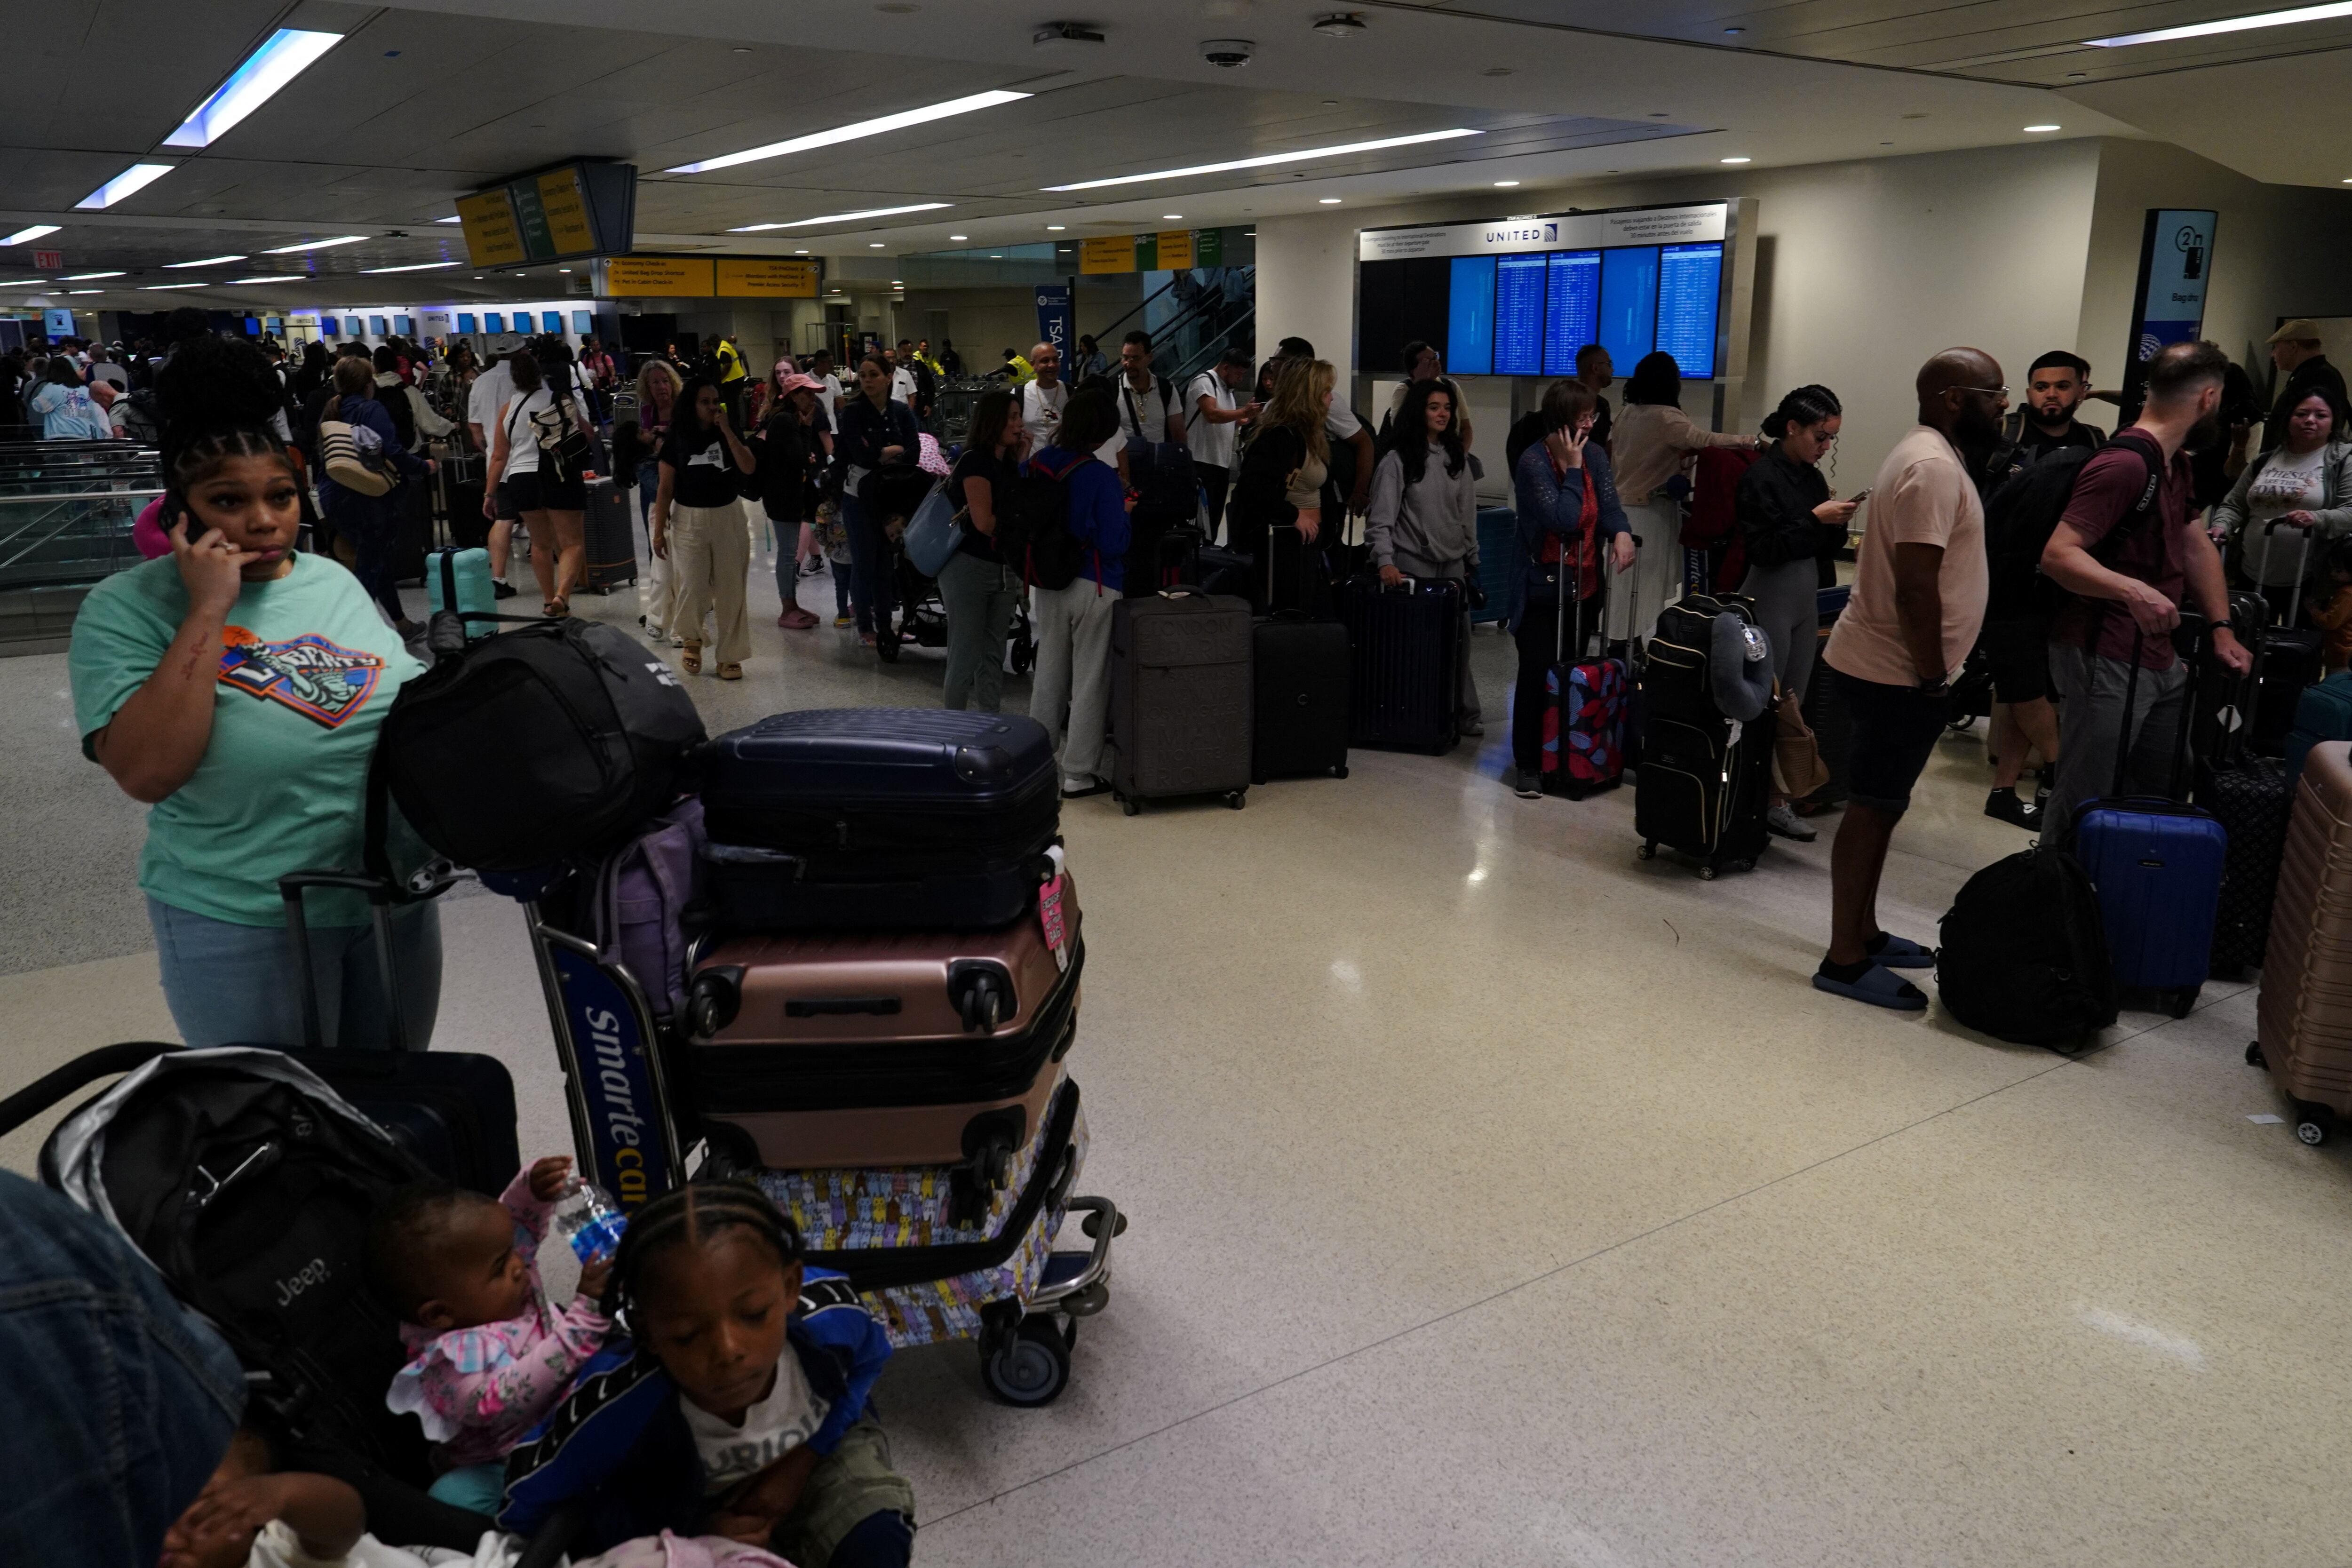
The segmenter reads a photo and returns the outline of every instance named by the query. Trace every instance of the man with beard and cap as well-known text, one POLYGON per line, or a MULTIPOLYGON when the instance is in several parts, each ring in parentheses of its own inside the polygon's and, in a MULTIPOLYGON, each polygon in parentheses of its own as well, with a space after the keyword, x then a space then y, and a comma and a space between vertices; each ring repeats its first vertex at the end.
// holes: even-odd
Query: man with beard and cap
POLYGON ((2194 518, 2192 454, 2222 438, 2221 405, 2228 361, 2218 345, 2202 342, 2168 344, 2147 365, 2146 401, 2137 420, 2085 463, 2042 558, 2042 572, 2074 596, 2053 619, 2051 668, 2062 701, 2058 774, 2043 816, 2044 843, 2067 832, 2074 809, 2107 790, 2126 729, 2126 691, 2136 647, 2140 671, 2131 700, 2126 794, 2169 793, 2188 673, 2169 637, 2189 599, 2210 624, 2215 654, 2233 671, 2251 671, 2252 656, 2231 629, 2226 580, 2219 551, 2194 518))
POLYGON ((1987 601, 1988 577, 1983 508, 1973 476, 1999 442, 2008 399, 2000 365, 1981 350, 1956 347, 1929 359, 1916 377, 1918 425, 1889 451, 1868 491, 1868 514, 1851 597, 1822 655, 1851 710, 1850 796, 1832 850, 1832 940, 1812 981, 1815 987, 1874 1005, 1911 1012, 1926 1007, 1926 995, 1894 971, 1932 967, 1934 955, 1922 942, 1883 931, 1876 919, 1876 891, 1893 833, 1947 721, 1950 683, 1977 641, 1987 601))

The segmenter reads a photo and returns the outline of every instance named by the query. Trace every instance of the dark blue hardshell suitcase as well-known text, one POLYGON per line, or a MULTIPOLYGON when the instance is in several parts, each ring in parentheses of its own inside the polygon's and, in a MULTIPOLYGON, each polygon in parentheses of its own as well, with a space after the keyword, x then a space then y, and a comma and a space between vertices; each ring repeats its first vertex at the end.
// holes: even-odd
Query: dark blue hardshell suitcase
POLYGON ((1463 589, 1458 580, 1413 578, 1398 589, 1385 589, 1377 578, 1353 578, 1338 585, 1339 617, 1348 629, 1351 642, 1350 744, 1357 747, 1419 749, 1439 754, 1451 750, 1458 741, 1459 659, 1463 589))
POLYGON ((709 843, 707 868, 715 916, 724 931, 982 928, 1009 923, 1033 907, 1040 857, 1056 841, 1060 794, 1051 739, 1043 725, 1024 716, 910 709, 866 709, 786 712, 718 737, 705 748, 701 793, 709 843))
MULTIPOLYGON (((2132 730, 2126 721, 2120 738, 2115 782, 2109 796, 2084 804, 2073 823, 2073 850, 2096 887, 2116 984, 2162 992, 2174 1016, 2186 1016, 2209 973, 2221 885, 2228 858, 2228 833, 2210 813, 2171 797, 2128 797, 2122 795, 2126 763, 2131 750, 2132 730)), ((2173 787, 2178 795, 2195 700, 2195 658, 2191 657, 2191 686, 2185 694, 2173 787)), ((2136 647, 2124 706, 2130 712, 2139 672, 2136 647)))

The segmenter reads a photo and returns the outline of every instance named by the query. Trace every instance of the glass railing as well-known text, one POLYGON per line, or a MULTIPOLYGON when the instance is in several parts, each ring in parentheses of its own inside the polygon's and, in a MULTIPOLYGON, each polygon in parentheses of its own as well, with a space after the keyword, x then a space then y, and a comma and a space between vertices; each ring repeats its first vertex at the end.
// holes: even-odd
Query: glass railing
POLYGON ((96 583, 142 560, 131 536, 137 512, 163 491, 158 455, 127 442, 37 441, 0 443, 0 655, 50 651, 63 647, 83 598, 96 583))

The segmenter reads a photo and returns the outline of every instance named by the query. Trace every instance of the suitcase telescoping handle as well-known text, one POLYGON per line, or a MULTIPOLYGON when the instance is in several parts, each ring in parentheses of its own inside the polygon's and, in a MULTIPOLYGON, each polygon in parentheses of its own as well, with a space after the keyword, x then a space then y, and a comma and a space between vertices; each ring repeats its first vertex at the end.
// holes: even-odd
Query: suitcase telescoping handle
POLYGON ((2294 530, 2301 538, 2302 547, 2288 610, 2281 625, 2292 627, 2299 616, 2302 595, 2308 574, 2313 529, 2286 522, 2284 519, 2274 519, 2264 526, 2263 554, 2261 574, 2268 586, 2269 571, 2276 533, 2283 527, 2294 530))
MULTIPOLYGON (((2184 611, 2174 633, 2170 634, 2188 670, 2180 717, 2176 727, 2175 753, 2166 797, 2176 804, 2184 803, 2183 784, 2200 672, 2200 648, 2207 637, 2203 617, 2184 611)), ((2134 707, 2146 635, 2135 619, 2132 655, 2128 665, 2110 800, 2124 800, 2127 763, 2135 743, 2134 707)), ((2095 668, 2099 623, 2095 619, 2088 646, 2087 661, 2095 668)))

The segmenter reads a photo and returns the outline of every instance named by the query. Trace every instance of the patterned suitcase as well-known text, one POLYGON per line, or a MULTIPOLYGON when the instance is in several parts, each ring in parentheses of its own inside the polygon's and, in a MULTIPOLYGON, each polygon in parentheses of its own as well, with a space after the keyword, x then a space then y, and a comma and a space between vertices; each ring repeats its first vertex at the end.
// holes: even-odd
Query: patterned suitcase
MULTIPOLYGON (((1556 615, 1556 658, 1546 673, 1546 705, 1543 716, 1539 788, 1578 799, 1622 783, 1630 680, 1624 661, 1606 656, 1587 658, 1589 633, 1579 576, 1570 571, 1570 608, 1556 615)), ((1607 626, 1607 575, 1604 570, 1592 616, 1593 626, 1607 626)))
POLYGON ((2296 1135, 2307 1144, 2325 1143, 2336 1131, 2339 1119, 2352 1114, 2352 744, 2326 741, 2312 747, 2295 787, 2258 997, 2256 1041, 2247 1048, 2250 1064, 2264 1065, 2296 1112, 2296 1135))
POLYGON ((758 1184, 798 1226, 809 1247, 808 1261, 845 1274, 898 1348, 982 1335, 984 1310, 992 1301, 1031 1297, 1045 1277, 1049 1255, 1087 1153, 1088 1139, 1076 1083, 1064 1078, 1037 1131, 1015 1156, 1010 1180, 983 1207, 975 1210, 949 1166, 879 1166, 759 1172, 758 1184))
POLYGON ((1411 580, 1401 589, 1385 588, 1376 578, 1357 577, 1340 584, 1336 590, 1340 620, 1349 633, 1353 663, 1350 682, 1350 742, 1352 746, 1421 750, 1442 755, 1459 740, 1457 721, 1462 586, 1452 579, 1411 580))

